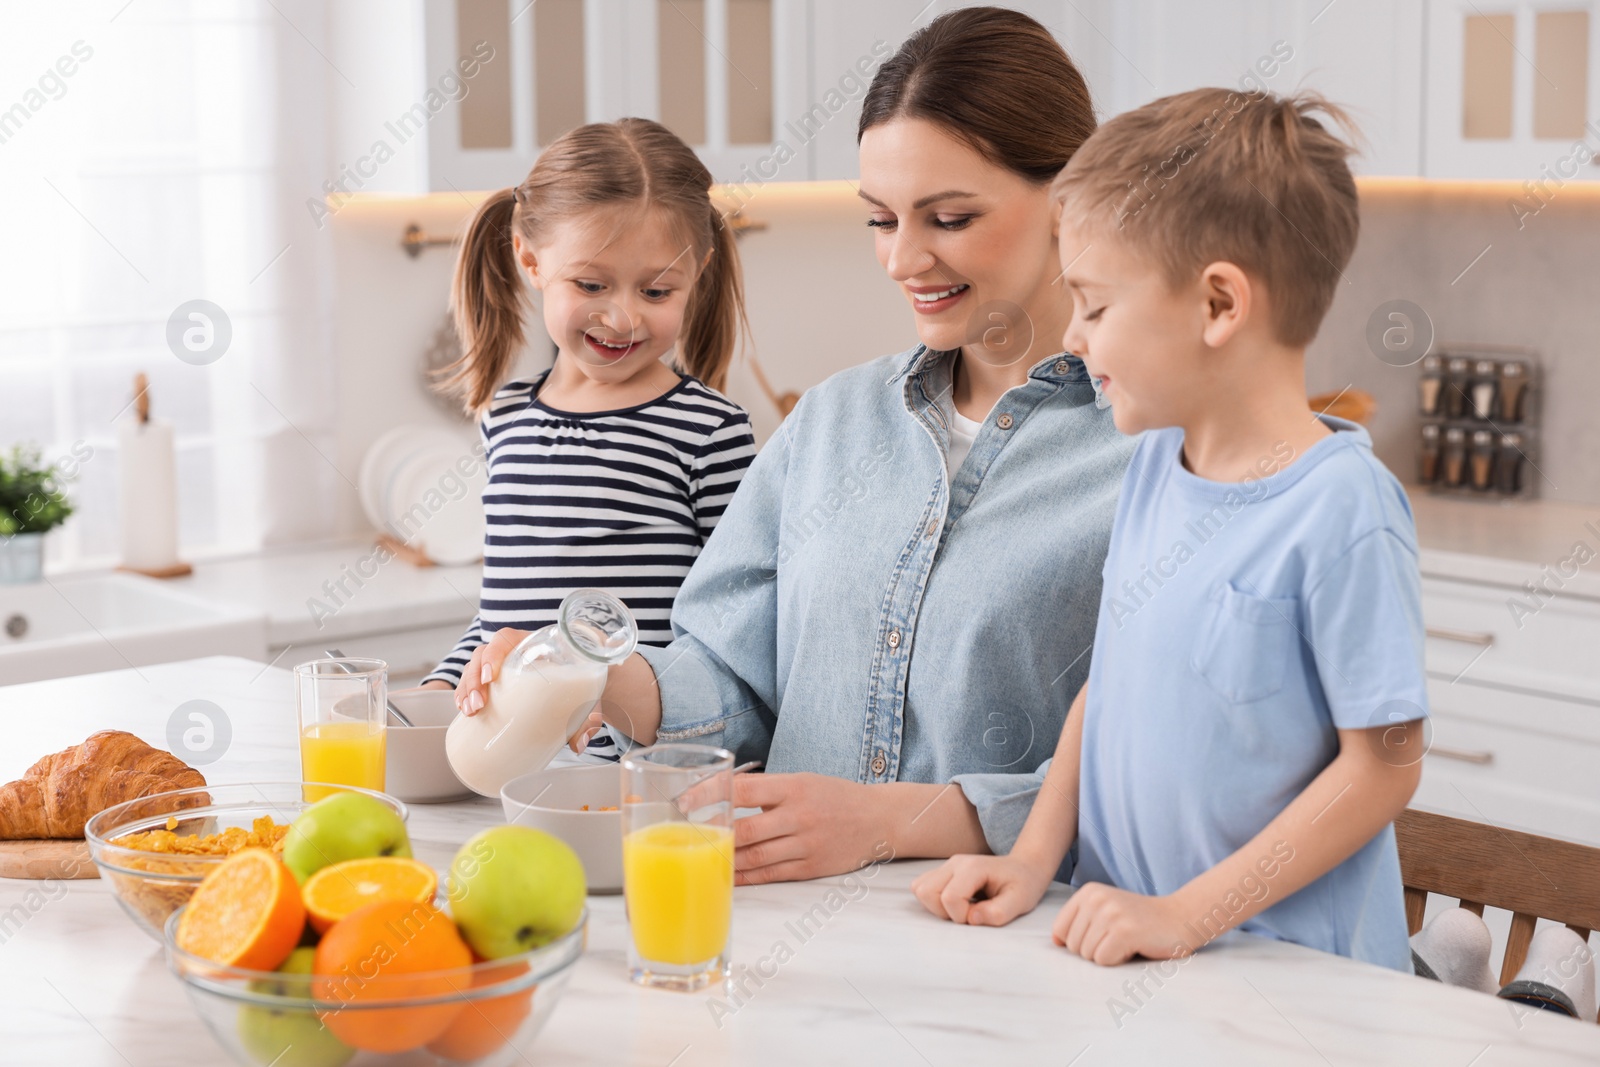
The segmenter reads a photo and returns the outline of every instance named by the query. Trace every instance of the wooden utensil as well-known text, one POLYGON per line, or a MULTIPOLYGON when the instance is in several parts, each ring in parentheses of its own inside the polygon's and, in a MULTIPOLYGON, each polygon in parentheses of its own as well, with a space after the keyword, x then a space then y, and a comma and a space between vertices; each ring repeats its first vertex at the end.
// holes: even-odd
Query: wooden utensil
POLYGON ((24 839, 0 841, 0 878, 23 879, 87 879, 99 877, 98 869, 92 861, 88 843, 81 839, 24 839))
POLYGON ((1336 393, 1322 393, 1308 398, 1309 407, 1318 414, 1324 413, 1363 425, 1368 425, 1376 410, 1376 402, 1371 394, 1359 389, 1347 388, 1336 393))

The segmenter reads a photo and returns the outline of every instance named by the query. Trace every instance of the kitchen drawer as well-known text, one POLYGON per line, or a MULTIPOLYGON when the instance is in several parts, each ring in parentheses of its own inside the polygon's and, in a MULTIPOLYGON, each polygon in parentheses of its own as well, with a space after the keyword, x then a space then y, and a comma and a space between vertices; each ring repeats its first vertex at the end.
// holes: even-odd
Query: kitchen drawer
POLYGON ((1475 723, 1506 730, 1535 742, 1573 742, 1600 747, 1600 707, 1555 696, 1512 692, 1463 680, 1454 684, 1432 677, 1428 682, 1429 708, 1433 718, 1475 723))
POLYGON ((1510 696, 1480 687, 1430 682, 1431 737, 1422 779, 1412 805, 1481 822, 1600 845, 1600 709, 1549 698, 1510 696))
POLYGON ((1558 595, 1535 612, 1516 614, 1510 605, 1527 603, 1526 596, 1516 591, 1426 577, 1422 581, 1423 613, 1428 632, 1425 662, 1430 676, 1450 680, 1455 678, 1560 695, 1600 705, 1600 601, 1558 595))
POLYGON ((1580 798, 1567 797, 1461 773, 1459 769, 1435 764, 1430 758, 1425 767, 1422 781, 1408 806, 1494 826, 1573 841, 1600 848, 1600 804, 1580 798))

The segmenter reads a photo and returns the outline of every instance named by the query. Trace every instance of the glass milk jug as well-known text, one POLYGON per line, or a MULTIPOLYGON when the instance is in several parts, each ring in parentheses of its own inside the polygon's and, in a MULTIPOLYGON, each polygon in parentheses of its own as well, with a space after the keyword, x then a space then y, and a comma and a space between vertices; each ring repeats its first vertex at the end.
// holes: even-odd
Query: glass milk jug
POLYGON ((557 622, 528 635, 508 656, 487 691, 485 705, 475 716, 457 715, 446 732, 446 751, 451 767, 464 784, 480 794, 497 798, 504 785, 516 776, 542 770, 595 709, 604 689, 609 667, 626 659, 636 648, 637 628, 631 613, 619 599, 597 589, 578 589, 562 600, 557 622))

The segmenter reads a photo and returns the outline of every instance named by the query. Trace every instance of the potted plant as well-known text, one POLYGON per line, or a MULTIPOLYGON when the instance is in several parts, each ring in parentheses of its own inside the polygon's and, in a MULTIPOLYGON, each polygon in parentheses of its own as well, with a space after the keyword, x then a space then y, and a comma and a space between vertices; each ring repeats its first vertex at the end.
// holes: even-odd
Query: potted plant
POLYGON ((16 445, 7 456, 0 454, 0 584, 34 582, 42 579, 43 539, 45 533, 64 522, 72 512, 72 505, 61 487, 55 466, 43 464, 39 448, 16 445))

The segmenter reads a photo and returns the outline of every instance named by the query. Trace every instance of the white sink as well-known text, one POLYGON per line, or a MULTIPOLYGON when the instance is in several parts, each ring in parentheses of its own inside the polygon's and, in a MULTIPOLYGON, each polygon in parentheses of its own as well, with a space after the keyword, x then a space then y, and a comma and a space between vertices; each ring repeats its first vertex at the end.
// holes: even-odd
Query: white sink
POLYGON ((135 575, 115 574, 50 580, 24 585, 0 585, 0 684, 13 684, 216 655, 233 655, 259 660, 266 659, 265 618, 259 614, 230 610, 164 586, 161 581, 135 575))

